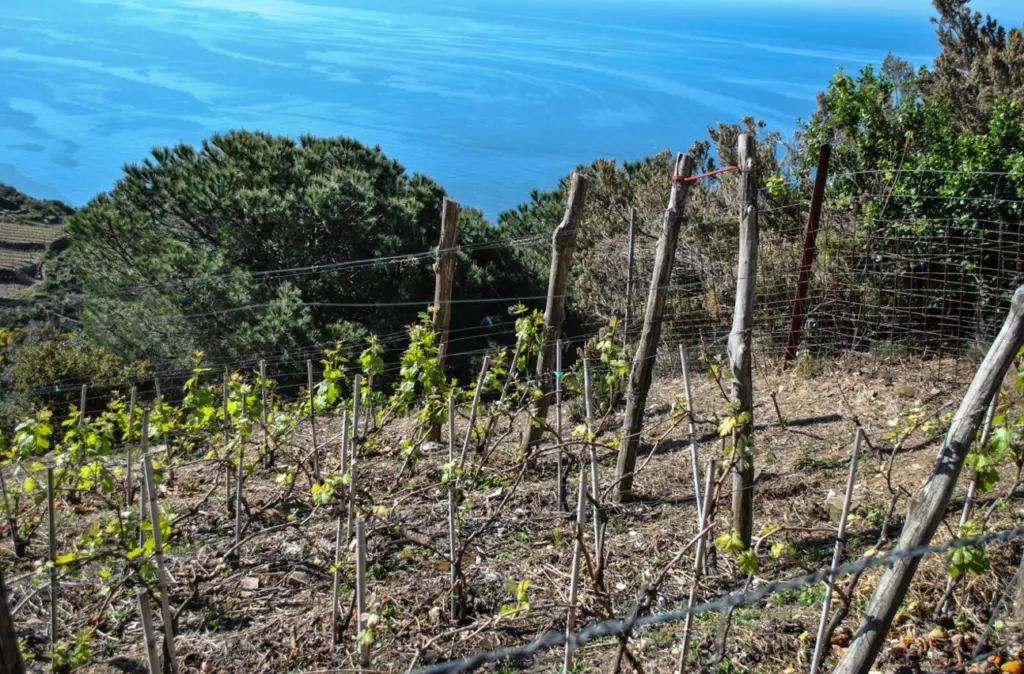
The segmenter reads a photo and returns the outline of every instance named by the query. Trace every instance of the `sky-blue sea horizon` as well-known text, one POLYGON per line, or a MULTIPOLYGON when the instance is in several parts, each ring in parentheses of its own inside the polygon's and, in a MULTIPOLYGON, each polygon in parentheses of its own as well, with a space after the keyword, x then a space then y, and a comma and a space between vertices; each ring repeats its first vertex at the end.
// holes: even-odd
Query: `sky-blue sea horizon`
MULTIPOLYGON (((532 188, 547 189, 577 165, 601 157, 633 160, 665 149, 684 150, 712 124, 752 114, 789 133, 814 110, 816 96, 840 64, 853 69, 881 61, 889 50, 919 65, 931 62, 937 49, 927 0, 835 0, 826 6, 806 0, 759 1, 749 0, 453 0, 446 2, 394 0, 384 9, 377 0, 95 0, 18 0, 0 13, 0 175, 0 180, 38 197, 61 198, 77 206, 114 185, 125 163, 141 162, 153 147, 198 142, 215 132, 241 128, 287 135, 347 135, 381 148, 411 171, 429 174, 457 201, 480 208, 491 217, 528 199, 532 188)), ((973 4, 1011 26, 1024 24, 1024 2, 989 0, 973 4)))

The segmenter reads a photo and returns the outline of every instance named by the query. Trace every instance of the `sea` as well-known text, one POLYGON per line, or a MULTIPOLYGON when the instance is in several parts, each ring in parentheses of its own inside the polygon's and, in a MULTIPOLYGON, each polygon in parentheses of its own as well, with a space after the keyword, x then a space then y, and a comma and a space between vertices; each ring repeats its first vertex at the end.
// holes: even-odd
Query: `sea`
MULTIPOLYGON (((36 197, 59 198, 77 206, 113 186, 127 164, 143 161, 153 147, 199 142, 216 132, 247 128, 286 135, 346 135, 380 148, 412 172, 424 173, 441 183, 456 201, 482 209, 490 218, 529 199, 531 189, 548 189, 578 165, 597 158, 638 159, 665 149, 684 151, 712 125, 752 115, 789 135, 814 112, 816 96, 840 68, 855 70, 881 62, 890 51, 918 66, 930 63, 938 49, 927 0, 337 0, 4 0, 0 5, 0 179, 36 197)), ((1008 25, 1024 25, 1024 1, 989 0, 972 4, 1008 25)))

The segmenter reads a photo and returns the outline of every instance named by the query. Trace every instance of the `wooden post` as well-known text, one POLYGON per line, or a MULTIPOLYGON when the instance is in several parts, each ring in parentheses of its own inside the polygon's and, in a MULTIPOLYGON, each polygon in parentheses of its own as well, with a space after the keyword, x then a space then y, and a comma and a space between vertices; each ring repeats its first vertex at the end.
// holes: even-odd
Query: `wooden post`
POLYGON ((457 475, 455 467, 455 413, 454 394, 450 392, 448 403, 448 463, 449 467, 448 484, 449 556, 450 571, 449 576, 451 609, 450 614, 453 623, 458 621, 461 617, 457 592, 458 570, 458 563, 456 515, 456 501, 457 475))
POLYGON ((686 615, 683 630, 683 642, 681 646, 678 670, 678 674, 685 674, 686 662, 690 639, 690 630, 693 616, 691 611, 695 602, 697 590, 703 568, 708 532, 709 520, 712 509, 712 502, 717 474, 717 463, 715 457, 710 457, 708 462, 703 502, 706 506, 699 511, 699 537, 695 554, 694 576, 689 595, 686 615))
POLYGON ((680 343, 679 350, 687 408, 688 424, 688 430, 691 454, 691 465, 694 483, 694 496, 698 513, 702 512, 700 489, 699 460, 699 451, 696 432, 695 417, 693 412, 694 406, 687 359, 684 347, 680 343))
POLYGON ((736 461, 733 467, 733 528, 739 535, 746 548, 751 544, 753 525, 753 489, 754 471, 752 438, 753 420, 753 402, 751 357, 753 316, 755 298, 758 248, 758 222, 757 201, 758 181, 756 155, 756 138, 751 134, 741 134, 739 140, 739 164, 741 172, 740 191, 740 239, 735 306, 732 329, 728 339, 729 364, 733 375, 731 395, 737 417, 744 417, 745 421, 736 423, 736 461))
POLYGON ((623 344, 628 344, 629 340, 629 332, 631 324, 631 312, 634 268, 635 264, 635 239, 636 217, 636 209, 632 207, 630 208, 627 252, 627 269, 626 292, 624 315, 623 344))
POLYGON ((311 359, 307 359, 307 384, 310 407, 310 420, 312 440, 312 453, 314 473, 318 482, 321 478, 319 466, 315 402, 315 395, 313 385, 313 367, 311 359))
POLYGON ((591 395, 591 381, 589 369, 589 359, 583 358, 584 382, 584 396, 587 434, 587 445, 590 461, 590 475, 595 554, 596 562, 599 574, 603 566, 603 543, 601 533, 600 489, 598 467, 598 458, 592 437, 593 431, 593 419, 591 395))
MULTIPOLYGON (((363 517, 356 520, 356 599, 357 621, 357 637, 363 630, 368 628, 366 621, 366 550, 365 525, 363 517)), ((370 658, 369 647, 358 641, 359 665, 366 668, 369 664, 370 658)))
POLYGON ((562 511, 566 511, 566 499, 565 490, 566 482, 565 467, 563 463, 563 450, 561 446, 564 442, 562 435, 563 431, 562 406, 562 379, 563 375, 562 364, 562 343, 559 339, 556 344, 555 389, 555 409, 556 431, 558 437, 559 447, 557 451, 556 502, 557 507, 562 511))
POLYGON ((53 465, 49 465, 47 469, 47 501, 48 523, 48 549, 50 566, 49 571, 49 635, 51 650, 58 639, 58 613, 57 608, 58 586, 56 563, 55 502, 53 465))
MULTIPOLYGON (((433 323, 433 331, 438 349, 437 364, 443 372, 447 365, 449 330, 451 315, 452 290, 457 257, 456 249, 460 207, 458 203, 446 197, 443 199, 441 231, 436 261, 434 266, 435 276, 435 291, 433 323)), ((440 424, 431 424, 429 439, 435 442, 440 440, 440 424)))
POLYGON ((245 453, 245 447, 244 436, 240 436, 239 440, 238 457, 238 467, 236 473, 237 480, 236 484, 235 501, 235 520, 234 545, 238 546, 241 539, 242 523, 241 524, 243 505, 243 488, 245 473, 244 465, 245 453))
POLYGON ((134 427, 136 412, 137 390, 136 386, 132 386, 130 392, 129 413, 128 430, 126 436, 126 465, 125 469, 126 481, 126 508, 130 509, 132 504, 133 496, 133 470, 132 447, 134 436, 134 427))
POLYGON ((8 593, 2 569, 0 569, 0 674, 25 674, 24 662, 19 649, 17 636, 10 610, 8 593))
POLYGON ((541 395, 535 398, 531 406, 529 427, 523 438, 522 453, 527 457, 541 440, 552 398, 551 370, 555 362, 555 349, 565 317, 565 297, 574 246, 583 212, 588 182, 583 174, 574 171, 571 177, 567 205, 563 220, 554 232, 552 243, 552 255, 546 308, 544 318, 545 322, 543 339, 537 363, 536 373, 541 395))
MULTIPOLYGON (((955 488, 967 454, 992 398, 999 389, 1004 376, 1024 342, 1024 285, 1016 290, 1008 316, 974 378, 951 425, 927 483, 910 498, 905 522, 897 550, 904 550, 928 544, 941 523, 955 488)), ((918 556, 895 561, 885 572, 876 588, 857 635, 836 670, 836 674, 863 674, 869 671, 876 658, 920 561, 918 556)))
POLYGON ((826 592, 822 604, 822 611, 815 644, 815 648, 810 665, 810 674, 815 674, 823 656, 823 648, 828 647, 824 643, 835 580, 835 570, 839 566, 845 544, 845 535, 847 520, 853 497, 853 491, 863 434, 863 428, 858 426, 856 432, 848 479, 842 508, 829 576, 826 580, 826 592))
MULTIPOLYGON (((175 673, 179 670, 176 652, 173 620, 173 616, 170 605, 168 575, 165 565, 163 550, 162 533, 160 526, 160 513, 157 498, 157 493, 151 457, 147 453, 144 458, 144 470, 149 501, 149 512, 154 543, 153 549, 157 570, 157 575, 160 588, 161 611, 164 625, 165 649, 171 671, 175 673)), ((148 421, 148 410, 144 410, 143 420, 144 432, 148 421)))
POLYGON ((667 297, 680 229, 684 218, 684 207, 691 183, 685 180, 693 171, 693 159, 680 153, 676 158, 670 196, 663 220, 640 340, 634 357, 628 385, 627 400, 617 462, 615 500, 621 503, 631 501, 637 450, 648 393, 650 388, 661 329, 662 318, 667 297))
POLYGON ((150 674, 161 674, 160 665, 156 643, 155 629, 153 623, 152 612, 147 591, 145 588, 139 588, 136 592, 139 605, 140 618, 143 628, 144 645, 146 650, 150 674))
POLYGON ((797 348, 802 337, 809 283, 816 252, 816 242, 828 174, 831 146, 826 144, 819 148, 818 161, 808 220, 805 230, 803 250, 796 291, 796 296, 792 311, 790 327, 784 358, 786 364, 796 357, 797 348))
POLYGON ((566 633, 567 642, 565 649, 563 672, 570 672, 573 656, 572 644, 568 641, 574 632, 575 624, 579 574, 582 554, 582 533, 585 514, 585 505, 587 486, 586 468, 581 460, 580 465, 579 487, 574 538, 573 555, 570 576, 570 592, 568 606, 566 633))
MULTIPOLYGON (((146 478, 143 470, 140 476, 140 498, 137 522, 137 538, 138 546, 142 547, 144 540, 144 532, 141 525, 145 521, 147 516, 146 501, 148 494, 146 478)), ((150 410, 144 408, 142 416, 142 427, 145 431, 141 440, 141 460, 144 465, 146 459, 149 455, 149 450, 148 431, 150 410)))
MULTIPOLYGON (((155 379, 154 384, 157 408, 160 412, 161 421, 163 421, 163 416, 164 412, 163 407, 163 401, 160 383, 160 379, 155 379)), ((166 431, 162 431, 161 436, 164 445, 168 455, 168 465, 170 464, 171 452, 171 444, 166 431)))

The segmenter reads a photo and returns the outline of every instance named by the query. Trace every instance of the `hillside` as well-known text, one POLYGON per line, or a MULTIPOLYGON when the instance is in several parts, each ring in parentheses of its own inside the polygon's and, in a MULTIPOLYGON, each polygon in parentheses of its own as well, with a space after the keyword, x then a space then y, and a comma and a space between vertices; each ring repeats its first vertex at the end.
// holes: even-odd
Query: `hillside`
POLYGON ((61 246, 65 240, 63 226, 66 218, 74 212, 73 208, 61 202, 53 200, 40 200, 27 196, 11 186, 0 182, 0 298, 8 298, 42 278, 42 262, 48 248, 54 245, 61 246))

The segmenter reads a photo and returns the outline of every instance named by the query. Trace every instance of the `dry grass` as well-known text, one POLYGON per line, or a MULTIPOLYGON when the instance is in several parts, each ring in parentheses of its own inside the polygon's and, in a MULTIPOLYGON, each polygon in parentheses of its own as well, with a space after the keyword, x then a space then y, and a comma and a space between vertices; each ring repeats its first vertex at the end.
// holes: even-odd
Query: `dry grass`
MULTIPOLYGON (((408 423, 391 426, 360 460, 366 503, 386 508, 388 514, 369 523, 371 610, 383 617, 374 654, 374 671, 405 671, 409 666, 526 642, 547 629, 563 629, 571 554, 571 523, 554 504, 554 457, 542 451, 517 485, 518 463, 512 439, 493 452, 483 479, 465 484, 471 508, 465 512, 464 532, 491 524, 471 545, 465 560, 467 618, 460 626, 447 622, 446 493, 438 478, 447 450, 429 449, 411 472, 399 473, 404 460, 395 449, 408 423), (529 579, 530 612, 500 620, 501 606, 514 600, 504 582, 529 579)), ((329 653, 330 594, 335 524, 329 509, 312 510, 304 477, 299 493, 284 502, 273 472, 257 469, 246 483, 248 534, 291 521, 306 523, 252 539, 236 560, 221 560, 232 544, 232 527, 212 464, 199 461, 178 469, 176 486, 161 495, 166 508, 184 516, 172 543, 173 601, 180 608, 179 647, 188 671, 249 672, 354 671, 352 625, 338 654, 329 653)), ((956 407, 970 366, 946 361, 926 365, 950 375, 921 386, 923 363, 861 356, 779 372, 762 367, 755 407, 757 465, 756 530, 772 524, 778 531, 761 542, 762 553, 775 541, 790 543, 798 553, 777 559, 763 553, 755 583, 786 578, 828 564, 835 531, 826 500, 830 490, 842 493, 856 418, 863 425, 872 444, 857 467, 856 516, 850 524, 851 555, 859 555, 877 542, 879 517, 891 499, 879 468, 892 444, 881 436, 916 403, 930 409, 956 407), (774 391, 786 426, 781 427, 769 394, 774 391)), ((654 383, 640 462, 654 450, 635 482, 639 502, 608 508, 606 589, 618 616, 625 614, 643 584, 655 576, 697 530, 684 423, 655 445, 673 423, 669 407, 681 397, 681 381, 663 377, 654 383)), ((947 578, 943 558, 926 558, 890 637, 901 640, 899 650, 886 649, 877 667, 889 671, 929 670, 955 664, 972 635, 977 634, 1019 559, 1022 543, 990 547, 993 572, 970 578, 957 593, 944 639, 919 642, 937 626, 930 614, 947 578)), ((743 672, 779 672, 807 665, 820 608, 821 586, 780 595, 735 611, 724 665, 743 672)), ((96 616, 95 654, 85 672, 143 671, 142 637, 134 603, 124 587, 115 587, 111 597, 98 596, 94 571, 64 582, 65 624, 74 628, 96 616)), ((648 673, 672 671, 678 656, 680 625, 670 624, 642 629, 629 644, 632 652, 648 673)), ((894 459, 894 483, 913 491, 926 477, 940 438, 915 432, 894 459)), ((694 386, 703 452, 719 451, 713 432, 724 402, 716 384, 701 380, 694 386)), ((709 598, 743 587, 746 578, 729 556, 718 552, 714 574, 702 584, 700 595, 709 598)), ((684 561, 671 573, 655 599, 655 612, 684 606, 690 585, 690 564, 684 561)), ((46 619, 39 595, 25 603, 16 619, 32 650, 44 647, 46 619)), ((708 664, 716 651, 718 615, 698 617, 692 657, 708 664)), ((611 671, 617 644, 605 638, 581 651, 578 671, 611 671)), ((836 640, 841 649, 880 574, 866 573, 855 593, 854 609, 836 640)), ((602 613, 600 599, 588 579, 580 596, 582 626, 602 613)), ((62 535, 70 537, 92 514, 65 511, 60 516, 62 535)), ((990 526, 998 530, 1022 515, 1019 501, 997 513, 990 526)), ((342 611, 351 605, 352 557, 343 562, 342 611)), ((614 470, 614 449, 600 451, 602 485, 609 486, 614 470)), ((531 671, 556 672, 561 652, 524 665, 531 671)), ((1021 627, 1008 619, 995 644, 1019 642, 1021 627)), ((4 558, 8 579, 22 575, 30 565, 4 558)), ((32 590, 25 580, 13 582, 12 601, 18 603, 32 590)), ((325 447, 325 466, 337 465, 338 446, 325 447)), ((600 438, 612 441, 618 420, 610 419, 600 438)), ((29 554, 39 558, 44 540, 37 538, 29 554)), ((319 437, 339 432, 334 419, 319 437)), ((716 532, 724 531, 725 496, 716 532)), ((955 523, 960 506, 952 504, 948 520, 955 523)), ((584 537, 592 548, 590 525, 584 537)))

